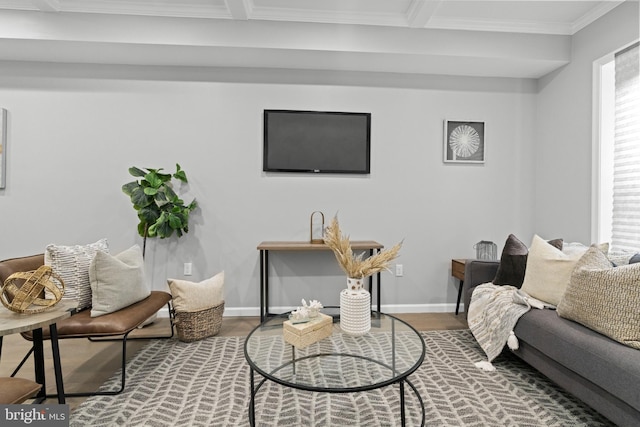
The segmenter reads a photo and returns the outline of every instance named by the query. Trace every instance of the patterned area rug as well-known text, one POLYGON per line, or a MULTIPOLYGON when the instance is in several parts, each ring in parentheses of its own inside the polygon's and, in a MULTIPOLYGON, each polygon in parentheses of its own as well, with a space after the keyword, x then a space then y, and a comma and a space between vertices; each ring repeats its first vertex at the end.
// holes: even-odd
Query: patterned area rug
MULTIPOLYGON (((248 426, 249 372, 243 353, 244 337, 213 338, 187 344, 176 340, 156 340, 147 345, 128 364, 126 389, 121 395, 91 397, 71 414, 70 426, 248 426)), ((426 414, 426 426, 612 426, 605 418, 562 391, 512 354, 505 352, 494 361, 496 372, 485 372, 475 367, 473 363, 484 358, 484 354, 468 330, 422 332, 428 350, 423 365, 409 378, 423 397, 426 414)), ((288 389, 268 381, 260 390, 256 400, 257 426, 399 426, 399 389, 397 385, 363 393, 343 394, 314 393, 288 389)), ((417 398, 406 387, 407 425, 420 425, 421 415, 417 398)), ((119 374, 115 374, 102 388, 113 389, 119 384, 119 374)))

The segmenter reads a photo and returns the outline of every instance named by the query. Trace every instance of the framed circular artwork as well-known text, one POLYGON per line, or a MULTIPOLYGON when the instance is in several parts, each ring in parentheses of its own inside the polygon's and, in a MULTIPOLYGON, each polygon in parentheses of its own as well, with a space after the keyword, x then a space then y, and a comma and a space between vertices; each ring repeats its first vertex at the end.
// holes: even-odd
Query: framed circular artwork
POLYGON ((481 121, 464 121, 444 120, 444 162, 469 163, 484 163, 485 159, 485 123, 481 121))

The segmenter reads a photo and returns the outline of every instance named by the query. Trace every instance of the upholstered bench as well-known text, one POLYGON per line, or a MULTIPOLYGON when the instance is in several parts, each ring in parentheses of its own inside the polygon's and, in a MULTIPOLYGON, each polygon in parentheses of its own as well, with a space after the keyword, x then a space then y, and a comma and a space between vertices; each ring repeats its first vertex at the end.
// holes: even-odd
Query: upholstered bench
MULTIPOLYGON (((125 388, 126 369, 126 343, 129 334, 167 304, 170 315, 172 311, 170 303, 172 297, 168 292, 160 291, 151 291, 149 296, 140 301, 114 312, 96 317, 91 317, 91 309, 86 309, 75 313, 70 317, 57 323, 58 339, 85 338, 92 340, 99 338, 112 337, 122 342, 122 373, 121 386, 118 390, 110 391, 70 393, 64 393, 68 396, 112 395, 120 393, 125 388)), ((30 256, 0 261, 0 282, 3 283, 13 273, 35 270, 44 264, 44 254, 30 256)), ((173 334, 173 321, 170 326, 171 330, 170 335, 151 338, 170 338, 173 334)), ((25 339, 32 340, 32 332, 22 334, 25 339)), ((44 339, 49 339, 49 330, 43 330, 44 339)), ((30 353, 25 356, 21 365, 29 357, 30 353)))

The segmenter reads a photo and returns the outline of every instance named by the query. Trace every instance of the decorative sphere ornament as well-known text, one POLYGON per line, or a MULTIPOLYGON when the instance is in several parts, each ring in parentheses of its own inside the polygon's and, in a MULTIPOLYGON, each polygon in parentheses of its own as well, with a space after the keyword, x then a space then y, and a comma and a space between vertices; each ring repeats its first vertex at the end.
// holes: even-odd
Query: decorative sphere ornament
POLYGON ((41 266, 36 271, 22 272, 15 273, 8 277, 1 289, 0 300, 5 307, 14 312, 25 314, 32 314, 42 312, 58 303, 61 300, 64 293, 64 283, 60 277, 52 271, 51 267, 47 266, 41 266), (44 292, 45 288, 54 297, 51 299, 44 298, 44 292))

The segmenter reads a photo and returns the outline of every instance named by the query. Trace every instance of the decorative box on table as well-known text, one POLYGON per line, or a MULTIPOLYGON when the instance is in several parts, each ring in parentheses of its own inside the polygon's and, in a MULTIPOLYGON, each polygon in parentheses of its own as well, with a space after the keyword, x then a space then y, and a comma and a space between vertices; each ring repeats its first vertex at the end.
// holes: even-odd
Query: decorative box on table
POLYGON ((286 342, 300 349, 304 348, 331 335, 333 327, 333 317, 318 312, 318 316, 305 323, 294 323, 290 320, 285 321, 283 325, 283 337, 286 342))

